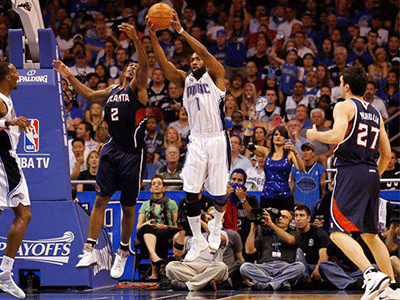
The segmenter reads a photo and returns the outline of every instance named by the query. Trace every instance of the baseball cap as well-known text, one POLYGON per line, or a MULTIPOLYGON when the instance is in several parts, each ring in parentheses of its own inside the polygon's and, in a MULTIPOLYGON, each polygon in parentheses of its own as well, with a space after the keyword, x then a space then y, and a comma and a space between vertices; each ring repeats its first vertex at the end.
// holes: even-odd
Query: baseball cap
POLYGON ((273 73, 268 73, 266 77, 267 78, 277 78, 277 76, 273 73))
POLYGON ((77 52, 75 56, 76 57, 86 57, 86 53, 83 51, 81 50, 77 52))
POLYGON ((302 151, 311 150, 315 152, 315 150, 314 146, 310 143, 306 143, 302 145, 301 148, 302 151))
POLYGON ((223 30, 218 30, 216 35, 218 36, 219 35, 225 35, 226 37, 226 31, 222 29, 223 30))
POLYGON ((287 54, 292 51, 296 53, 297 55, 297 49, 293 47, 289 47, 288 49, 287 47, 286 54, 287 54))

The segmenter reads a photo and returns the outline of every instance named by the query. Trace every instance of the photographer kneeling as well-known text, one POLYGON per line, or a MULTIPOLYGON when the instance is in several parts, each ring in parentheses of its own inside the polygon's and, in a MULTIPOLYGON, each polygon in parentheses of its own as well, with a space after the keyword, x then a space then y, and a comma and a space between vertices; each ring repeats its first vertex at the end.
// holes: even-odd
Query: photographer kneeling
MULTIPOLYGON (((289 229, 289 225, 293 217, 289 211, 285 210, 279 211, 273 217, 268 211, 264 208, 261 228, 252 221, 250 232, 245 244, 245 252, 248 254, 259 253, 257 263, 245 263, 241 266, 240 271, 243 277, 252 280, 252 290, 277 290, 281 288, 287 290, 291 290, 291 281, 298 279, 305 270, 304 264, 298 262, 294 262, 297 249, 299 245, 299 235, 295 230, 289 229), (258 231, 258 235, 256 239, 256 231, 258 231)), ((269 209, 272 212, 276 209, 269 209)))

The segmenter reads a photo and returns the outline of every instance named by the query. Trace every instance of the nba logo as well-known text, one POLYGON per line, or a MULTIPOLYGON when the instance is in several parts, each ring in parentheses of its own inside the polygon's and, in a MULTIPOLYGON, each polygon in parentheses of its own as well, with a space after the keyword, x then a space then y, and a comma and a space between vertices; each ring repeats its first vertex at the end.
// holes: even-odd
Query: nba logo
POLYGON ((31 129, 29 132, 25 132, 24 144, 24 148, 25 152, 37 152, 39 149, 39 121, 36 119, 30 119, 31 129))

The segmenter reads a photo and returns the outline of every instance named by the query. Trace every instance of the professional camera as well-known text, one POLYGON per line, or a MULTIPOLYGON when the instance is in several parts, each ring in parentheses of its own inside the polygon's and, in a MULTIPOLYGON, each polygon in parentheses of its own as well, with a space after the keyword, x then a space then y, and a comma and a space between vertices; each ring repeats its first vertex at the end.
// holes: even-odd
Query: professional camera
POLYGON ((273 223, 276 223, 276 221, 281 215, 280 211, 277 208, 269 207, 264 209, 260 208, 252 209, 251 211, 251 215, 250 220, 256 224, 258 224, 256 225, 262 224, 262 219, 264 219, 264 210, 268 212, 270 216, 273 223))

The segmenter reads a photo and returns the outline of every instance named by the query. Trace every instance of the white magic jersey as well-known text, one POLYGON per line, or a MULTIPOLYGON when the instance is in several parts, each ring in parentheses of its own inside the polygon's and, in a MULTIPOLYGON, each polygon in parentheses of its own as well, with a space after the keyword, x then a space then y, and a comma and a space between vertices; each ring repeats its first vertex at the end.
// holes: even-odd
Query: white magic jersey
MULTIPOLYGON (((19 126, 11 126, 5 131, 7 132, 9 141, 11 145, 11 149, 9 150, 16 151, 19 139, 20 131, 19 126)), ((16 114, 13 105, 13 101, 12 103, 11 97, 8 97, 1 93, 0 92, 0 97, 4 102, 6 105, 8 110, 7 114, 3 117, 0 118, 0 120, 10 120, 16 118, 16 114)), ((1 143, 5 143, 7 141, 0 141, 1 143)))
POLYGON ((198 80, 191 74, 188 75, 185 81, 185 86, 183 98, 183 105, 187 112, 190 131, 193 133, 202 134, 220 132, 225 129, 223 116, 225 92, 220 90, 215 84, 207 72, 198 80))

